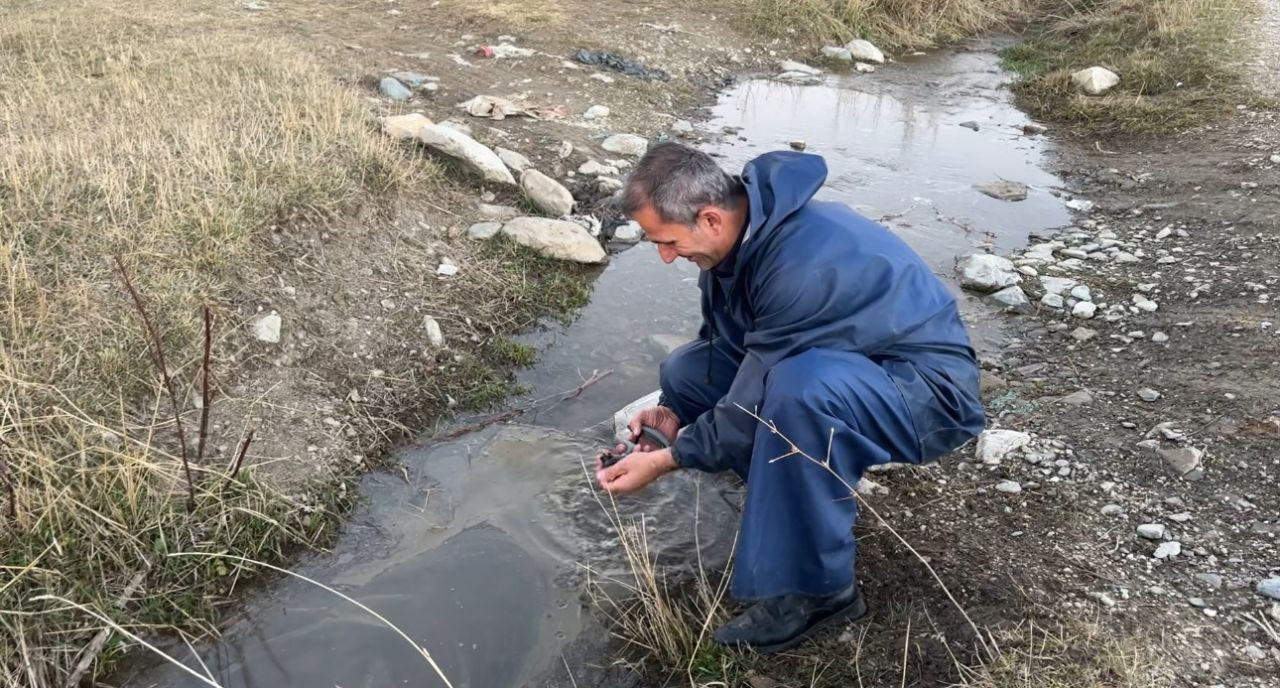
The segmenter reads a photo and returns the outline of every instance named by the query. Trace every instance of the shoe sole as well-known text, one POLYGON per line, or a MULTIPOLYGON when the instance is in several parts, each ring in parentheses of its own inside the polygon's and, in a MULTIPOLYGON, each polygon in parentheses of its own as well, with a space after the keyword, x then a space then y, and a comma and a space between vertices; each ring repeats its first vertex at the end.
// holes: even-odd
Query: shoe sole
POLYGON ((759 654, 770 654, 785 651, 793 648, 805 641, 813 634, 838 623, 860 619, 867 614, 868 609, 864 598, 860 594, 858 599, 792 638, 786 641, 770 645, 753 646, 746 645, 759 654))

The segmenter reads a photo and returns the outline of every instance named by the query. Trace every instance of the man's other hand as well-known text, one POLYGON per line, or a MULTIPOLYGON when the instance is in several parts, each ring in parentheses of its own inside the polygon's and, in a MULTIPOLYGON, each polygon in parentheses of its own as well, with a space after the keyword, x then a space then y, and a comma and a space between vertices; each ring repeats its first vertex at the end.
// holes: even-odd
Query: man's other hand
POLYGON ((654 406, 642 410, 636 413, 629 423, 630 440, 636 444, 636 452, 650 452, 660 449, 651 440, 641 434, 641 425, 657 429, 673 444, 680 427, 680 421, 668 407, 654 406))
POLYGON ((604 469, 598 456, 596 477, 601 487, 612 494, 627 494, 641 489, 663 475, 678 468, 669 449, 645 452, 638 449, 610 467, 604 469))

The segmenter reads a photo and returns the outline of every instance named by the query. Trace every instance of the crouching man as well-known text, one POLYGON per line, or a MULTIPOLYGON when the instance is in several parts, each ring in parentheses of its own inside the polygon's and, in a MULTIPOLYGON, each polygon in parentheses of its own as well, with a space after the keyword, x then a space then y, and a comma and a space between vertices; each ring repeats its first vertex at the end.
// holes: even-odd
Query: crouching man
POLYGON ((856 502, 842 483, 821 467, 797 455, 774 461, 789 451, 789 444, 744 409, 753 411, 811 456, 830 459, 830 468, 852 486, 868 466, 892 461, 922 463, 938 458, 978 434, 984 426, 976 358, 952 295, 921 259, 892 233, 842 204, 812 200, 827 178, 822 157, 790 152, 770 152, 749 162, 739 177, 725 173, 708 155, 676 143, 655 145, 639 162, 623 191, 624 210, 638 223, 666 263, 685 257, 699 266, 702 324, 698 339, 674 351, 660 367, 660 405, 640 412, 631 425, 636 451, 611 466, 596 465, 600 486, 616 495, 637 490, 676 469, 733 470, 747 483, 731 591, 735 598, 755 604, 715 632, 717 642, 772 652, 791 648, 818 627, 862 616, 867 610, 854 577, 856 502), (665 450, 640 437, 641 423, 676 440, 665 450))

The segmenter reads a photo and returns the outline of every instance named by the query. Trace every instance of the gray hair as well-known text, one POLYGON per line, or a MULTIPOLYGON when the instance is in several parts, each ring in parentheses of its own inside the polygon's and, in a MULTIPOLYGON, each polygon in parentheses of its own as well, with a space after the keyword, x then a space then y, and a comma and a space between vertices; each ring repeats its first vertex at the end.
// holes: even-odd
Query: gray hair
POLYGON ((726 173, 709 155, 679 143, 667 142, 651 147, 637 165, 627 182, 621 198, 622 211, 631 216, 646 205, 651 205, 664 222, 695 226, 698 212, 709 205, 728 209, 746 192, 740 178, 726 173))

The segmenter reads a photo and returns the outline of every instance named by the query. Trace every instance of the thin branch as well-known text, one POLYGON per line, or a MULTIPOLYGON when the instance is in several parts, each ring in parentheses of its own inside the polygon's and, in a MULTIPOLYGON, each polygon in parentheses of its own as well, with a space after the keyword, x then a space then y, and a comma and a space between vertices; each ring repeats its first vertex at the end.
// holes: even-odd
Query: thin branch
POLYGON ((197 464, 202 465, 206 445, 211 403, 210 364, 212 344, 212 333, 213 317, 207 304, 203 309, 204 333, 202 367, 202 402, 196 460, 197 464))
POLYGON ((143 324, 145 337, 148 341, 148 349, 153 363, 161 373, 173 410, 177 437, 180 449, 180 456, 187 479, 188 495, 187 509, 189 513, 195 510, 195 500, 194 483, 189 463, 187 446, 181 418, 180 408, 171 378, 168 372, 160 340, 151 322, 141 297, 132 282, 119 256, 115 255, 114 260, 123 281, 129 292, 143 324))
POLYGON ((2 481, 8 496, 8 517, 16 526, 17 520, 17 504, 16 485, 4 451, 12 450, 12 446, 2 438, 0 438, 0 449, 6 450, 0 452, 0 483, 2 481))
POLYGON ((802 450, 783 434, 772 421, 767 421, 754 412, 738 404, 738 408, 750 415, 792 448, 790 454, 797 454, 825 470, 842 484, 857 501, 860 506, 866 509, 874 516, 878 523, 891 533, 926 569, 940 586, 943 592, 969 625, 988 657, 994 659, 998 653, 987 641, 981 631, 932 566, 888 521, 841 476, 830 465, 830 454, 823 460, 818 460, 802 450))
POLYGON ((227 479, 228 482, 237 476, 241 468, 249 447, 254 438, 255 430, 251 429, 242 444, 233 462, 229 468, 227 479))

